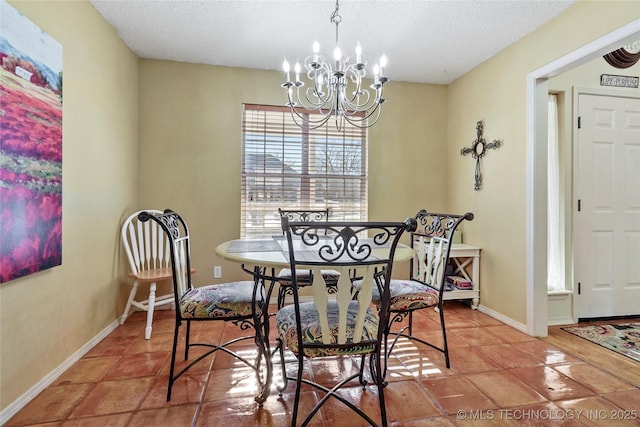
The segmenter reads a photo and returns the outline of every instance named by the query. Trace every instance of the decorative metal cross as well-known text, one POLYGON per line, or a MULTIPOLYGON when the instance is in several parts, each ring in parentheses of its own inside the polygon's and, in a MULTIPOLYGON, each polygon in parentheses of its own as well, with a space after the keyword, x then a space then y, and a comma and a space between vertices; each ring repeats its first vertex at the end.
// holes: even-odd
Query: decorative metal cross
POLYGON ((501 145, 501 140, 495 140, 488 144, 483 136, 483 128, 484 126, 482 121, 478 121, 476 126, 477 134, 477 138, 472 143, 471 147, 465 147, 461 149, 461 155, 465 155, 471 152, 472 157, 476 159, 475 176, 475 181, 474 190, 480 190, 482 182, 481 166, 480 161, 485 154, 487 149, 498 149, 501 145))

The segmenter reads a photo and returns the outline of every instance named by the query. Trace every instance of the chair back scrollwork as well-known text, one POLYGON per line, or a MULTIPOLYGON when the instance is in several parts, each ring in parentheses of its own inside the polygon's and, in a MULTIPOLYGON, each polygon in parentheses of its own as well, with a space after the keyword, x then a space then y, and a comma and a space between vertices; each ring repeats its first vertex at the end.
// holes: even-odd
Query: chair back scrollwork
POLYGON ((174 295, 176 300, 176 304, 179 304, 179 298, 192 287, 191 277, 190 254, 190 238, 188 226, 182 218, 176 213, 167 209, 161 214, 153 214, 146 212, 141 212, 138 217, 141 222, 146 222, 151 220, 159 225, 169 238, 168 241, 169 251, 173 273, 174 295))
POLYGON ((411 266, 412 278, 423 283, 439 292, 445 288, 446 269, 455 230, 463 220, 473 221, 474 215, 468 212, 462 215, 430 213, 425 210, 421 210, 416 217, 417 228, 412 234, 412 245, 417 252, 411 266))
POLYGON ((281 217, 287 217, 290 222, 312 222, 325 221, 325 222, 329 220, 330 212, 329 208, 323 209, 288 209, 278 208, 278 212, 281 217))

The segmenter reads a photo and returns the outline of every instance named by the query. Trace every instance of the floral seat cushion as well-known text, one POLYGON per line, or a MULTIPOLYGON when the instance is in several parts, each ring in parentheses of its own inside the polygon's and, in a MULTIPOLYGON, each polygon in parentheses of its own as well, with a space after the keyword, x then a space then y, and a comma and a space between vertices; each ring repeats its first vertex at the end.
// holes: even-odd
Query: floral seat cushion
MULTIPOLYGON (((329 286, 335 286, 340 276, 340 272, 336 270, 321 270, 325 283, 329 286)), ((297 280, 298 286, 310 286, 312 282, 311 270, 303 270, 301 271, 297 271, 297 280)), ((278 275, 278 281, 281 286, 292 286, 292 278, 290 269, 282 269, 278 275)))
MULTIPOLYGON (((378 331, 378 317, 375 309, 368 307, 366 312, 361 340, 366 343, 362 345, 348 348, 327 347, 321 348, 305 348, 305 357, 319 357, 341 355, 366 354, 372 352, 374 348, 373 344, 365 342, 369 340, 376 340, 378 331)), ((295 308, 292 304, 280 309, 276 316, 276 326, 280 339, 295 355, 299 353, 295 316, 295 308)), ((318 310, 312 301, 299 304, 300 310, 303 341, 308 344, 323 344, 318 310)), ((338 329, 338 307, 336 302, 329 302, 327 310, 330 333, 330 343, 337 343, 338 329)), ((347 327, 346 331, 347 343, 352 343, 355 321, 357 313, 357 301, 351 301, 347 314, 347 327)))
MULTIPOLYGON (((436 306, 439 301, 439 296, 436 290, 432 289, 421 283, 414 280, 402 280, 392 279, 390 283, 390 294, 391 298, 390 307, 391 311, 412 311, 418 309, 436 306)), ((372 300, 375 304, 380 302, 380 294, 377 286, 373 286, 372 293, 372 300)), ((357 280, 352 284, 355 288, 359 289, 361 285, 361 281, 357 280)))
MULTIPOLYGON (((248 317, 252 316, 253 312, 252 298, 254 286, 254 281, 241 281, 217 285, 213 285, 190 289, 180 298, 180 311, 183 318, 197 319, 198 318, 218 318, 223 319, 227 318, 248 317)), ((258 316, 261 311, 259 301, 256 302, 258 316)), ((258 301, 261 294, 257 294, 258 301)))

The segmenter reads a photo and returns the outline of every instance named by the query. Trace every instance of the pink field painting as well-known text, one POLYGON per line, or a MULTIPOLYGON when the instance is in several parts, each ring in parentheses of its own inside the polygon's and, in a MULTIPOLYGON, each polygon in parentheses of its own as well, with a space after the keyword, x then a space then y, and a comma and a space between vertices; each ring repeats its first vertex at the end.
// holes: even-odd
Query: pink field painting
POLYGON ((62 46, 16 10, 4 0, 0 0, 1 13, 0 46, 0 284, 59 265, 62 261, 62 46))

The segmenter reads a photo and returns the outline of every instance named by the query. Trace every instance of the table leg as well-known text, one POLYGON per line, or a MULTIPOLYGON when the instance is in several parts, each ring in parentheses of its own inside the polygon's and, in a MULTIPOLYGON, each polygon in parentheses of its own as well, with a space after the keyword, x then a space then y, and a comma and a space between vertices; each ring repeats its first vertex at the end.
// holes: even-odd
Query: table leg
MULTIPOLYGON (((472 279, 475 291, 476 290, 478 290, 479 284, 479 266, 480 262, 479 256, 473 256, 472 269, 472 279)), ((472 299, 472 307, 476 310, 479 304, 479 297, 477 297, 472 299)))
POLYGON ((256 266, 252 272, 254 279, 255 295, 262 295, 265 306, 254 318, 255 338, 255 342, 258 348, 258 354, 256 360, 256 376, 258 387, 258 393, 254 400, 261 406, 269 396, 270 392, 273 374, 273 365, 271 355, 269 338, 270 326, 269 303, 275 282, 274 278, 274 274, 268 275, 265 268, 256 266))

